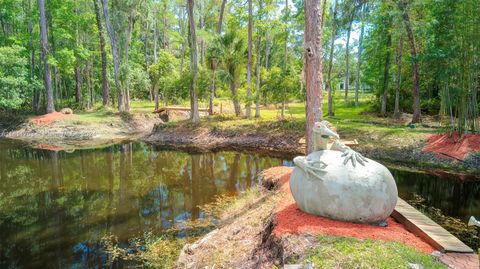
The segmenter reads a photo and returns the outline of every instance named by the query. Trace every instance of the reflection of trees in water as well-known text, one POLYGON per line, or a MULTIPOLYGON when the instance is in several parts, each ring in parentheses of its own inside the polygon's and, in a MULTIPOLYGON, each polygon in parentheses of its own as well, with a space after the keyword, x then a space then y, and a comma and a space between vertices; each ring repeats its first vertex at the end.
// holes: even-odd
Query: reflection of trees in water
POLYGON ((416 193, 425 199, 425 204, 441 209, 444 214, 451 216, 459 217, 466 220, 471 215, 480 214, 480 182, 462 181, 451 178, 442 178, 427 174, 402 171, 391 169, 396 180, 400 196, 408 199, 412 198, 412 194, 416 193))
POLYGON ((192 218, 202 217, 198 206, 214 201, 214 196, 228 192, 235 193, 254 184, 256 172, 260 169, 281 164, 278 160, 230 152, 210 153, 191 155, 180 152, 154 150, 153 147, 139 143, 118 145, 99 150, 79 150, 71 153, 34 150, 16 145, 0 144, 0 268, 8 267, 13 261, 19 261, 18 266, 29 266, 35 260, 39 261, 39 267, 54 268, 61 264, 71 264, 75 261, 86 267, 92 264, 98 264, 98 259, 105 259, 98 252, 98 240, 102 235, 112 233, 118 235, 120 241, 125 242, 129 238, 147 229, 158 230, 171 225, 173 219, 185 216, 192 218))

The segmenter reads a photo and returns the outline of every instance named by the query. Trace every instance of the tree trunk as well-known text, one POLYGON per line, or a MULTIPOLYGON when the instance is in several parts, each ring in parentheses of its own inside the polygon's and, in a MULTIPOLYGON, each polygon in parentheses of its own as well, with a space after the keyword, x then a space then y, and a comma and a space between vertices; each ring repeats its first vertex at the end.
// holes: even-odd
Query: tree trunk
MULTIPOLYGON (((289 32, 288 25, 289 15, 288 0, 285 0, 285 14, 286 12, 285 18, 286 32, 285 37, 284 56, 284 73, 286 74, 288 67, 288 46, 289 32)), ((282 95, 281 114, 281 119, 284 120, 284 116, 285 104, 287 98, 286 89, 282 88, 283 93, 282 95)))
POLYGON ((268 28, 265 33, 265 67, 268 72, 269 69, 269 64, 270 48, 269 43, 268 28))
POLYGON ((322 9, 320 0, 305 0, 304 8, 305 16, 305 24, 304 39, 305 49, 304 53, 305 63, 306 99, 306 147, 307 155, 313 151, 313 129, 314 123, 322 120, 322 89, 323 85, 322 70, 322 36, 321 19, 322 9))
MULTIPOLYGON (((135 11, 136 13, 135 7, 130 7, 130 12, 128 18, 128 26, 127 31, 125 34, 125 39, 124 58, 124 62, 125 66, 129 66, 129 46, 131 42, 132 30, 133 32, 135 21, 135 11)), ((129 79, 129 74, 126 74, 125 79, 125 96, 124 94, 125 100, 125 110, 128 111, 130 110, 130 98, 129 79)))
POLYGON ((246 114, 246 118, 249 119, 251 114, 251 92, 252 82, 251 84, 252 68, 253 63, 252 56, 252 4, 252 0, 248 0, 248 54, 247 75, 247 93, 246 114))
POLYGON ((360 33, 358 49, 357 54, 357 61, 356 76, 355 97, 355 106, 358 107, 359 103, 359 93, 361 85, 360 80, 360 73, 362 61, 363 44, 364 32, 365 25, 364 21, 364 17, 366 12, 366 4, 363 4, 363 6, 361 18, 361 29, 360 33))
POLYGON ((411 24, 407 8, 407 4, 402 0, 398 0, 397 4, 399 8, 402 13, 402 17, 405 28, 409 42, 410 46, 411 53, 411 57, 413 61, 412 71, 413 75, 413 112, 412 123, 417 123, 421 122, 420 96, 419 70, 419 66, 417 56, 417 51, 416 44, 411 24))
POLYGON ((391 38, 391 34, 387 32, 386 48, 385 63, 384 67, 383 86, 383 94, 381 108, 381 113, 380 111, 381 116, 386 116, 386 110, 388 93, 389 81, 390 57, 391 38))
POLYGON ((198 103, 197 80, 197 73, 198 69, 197 62, 197 46, 195 24, 193 9, 194 7, 194 0, 187 0, 187 7, 189 22, 190 30, 190 34, 191 64, 192 76, 193 76, 190 90, 191 100, 191 119, 194 124, 198 123, 200 119, 199 118, 198 103))
POLYGON ((222 2, 219 14, 219 20, 217 26, 217 34, 220 35, 222 31, 222 27, 224 15, 225 5, 226 7, 227 0, 222 0, 222 2))
MULTIPOLYGON (((76 60, 75 73, 75 98, 77 103, 81 109, 83 109, 82 90, 82 71, 80 66, 81 62, 79 57, 78 56, 76 60)), ((78 47, 80 43, 80 34, 78 22, 77 20, 76 27, 76 34, 75 38, 76 40, 76 46, 78 47)), ((79 16, 79 11, 78 7, 75 7, 75 13, 78 18, 79 16)))
POLYGON ((50 67, 48 63, 48 57, 49 51, 48 46, 47 29, 45 11, 44 4, 44 0, 38 0, 40 21, 40 30, 42 53, 42 59, 44 67, 44 85, 46 92, 46 112, 49 113, 55 112, 55 109, 53 99, 53 92, 51 78, 51 74, 50 67))
POLYGON ((168 35, 168 20, 167 16, 168 12, 167 1, 163 1, 163 6, 164 10, 163 15, 163 21, 164 29, 162 34, 163 36, 163 48, 166 49, 169 47, 169 43, 167 33, 168 35))
POLYGON ((350 50, 350 42, 351 30, 353 21, 355 14, 355 7, 352 12, 349 24, 347 31, 346 50, 346 69, 345 84, 344 101, 347 106, 348 104, 348 97, 350 77, 350 68, 349 64, 350 54, 349 48, 350 50))
POLYGON ((332 116, 334 115, 333 110, 333 106, 332 85, 332 81, 331 76, 333 65, 334 46, 334 42, 336 37, 336 18, 337 12, 338 0, 336 0, 335 3, 332 21, 332 32, 331 37, 329 59, 329 63, 327 75, 327 80, 328 102, 328 116, 332 116))
MULTIPOLYGON (((256 49, 256 71, 255 69, 256 75, 256 81, 255 100, 255 118, 259 118, 260 116, 260 52, 260 36, 261 35, 257 34, 256 49)), ((260 0, 259 9, 262 10, 262 0, 260 0)))
POLYGON ((325 13, 327 2, 327 0, 323 0, 322 5, 322 9, 321 24, 322 31, 323 31, 324 23, 325 13))
POLYGON ((89 109, 92 109, 94 102, 93 91, 92 80, 91 71, 91 67, 87 67, 87 86, 89 94, 89 101, 87 105, 88 110, 89 109))
POLYGON ((236 86, 235 79, 231 79, 233 80, 230 83, 230 89, 232 96, 233 105, 234 105, 235 114, 238 118, 241 114, 241 108, 240 103, 238 99, 238 96, 236 86))
MULTIPOLYGON (((35 78, 36 59, 35 54, 35 48, 33 42, 33 23, 30 15, 28 21, 29 44, 29 45, 31 52, 30 57, 31 55, 30 68, 30 79, 32 83, 35 78)), ((34 88, 33 94, 32 107, 33 110, 36 115, 39 111, 39 92, 37 88, 34 88)), ((32 4, 30 0, 28 2, 28 12, 31 12, 32 8, 32 4)))
POLYGON ((105 46, 107 46, 105 44, 104 29, 101 20, 100 10, 98 4, 97 0, 93 0, 96 18, 97 27, 99 32, 100 46, 102 65, 102 102, 103 106, 109 106, 109 94, 110 96, 109 89, 108 74, 107 63, 108 65, 107 58, 107 54, 105 46))
POLYGON ((157 61, 157 55, 158 33, 158 25, 156 20, 155 19, 154 34, 154 50, 153 48, 154 56, 154 62, 156 65, 157 61))
POLYGON ((215 91, 216 85, 216 68, 212 68, 212 82, 210 87, 209 102, 209 115, 213 115, 213 103, 215 91))
POLYGON ((399 45, 396 56, 397 73, 396 82, 395 100, 394 117, 399 119, 400 115, 399 102, 400 97, 401 81, 401 68, 402 64, 403 44, 403 33, 400 37, 399 45))
POLYGON ((81 88, 82 80, 81 71, 79 66, 75 67, 75 99, 77 103, 81 107, 83 106, 82 93, 82 86, 81 88))
MULTIPOLYGON (((203 8, 204 8, 202 1, 198 1, 198 13, 200 14, 199 17, 199 29, 202 31, 204 28, 204 12, 203 8)), ((205 50, 205 44, 204 39, 201 35, 199 38, 200 48, 200 66, 204 66, 205 50)))
POLYGON ((159 107, 159 87, 156 82, 154 86, 154 95, 155 107, 155 111, 158 111, 159 107))
MULTIPOLYGON (((212 80, 210 89, 209 106, 209 115, 213 115, 213 102, 216 92, 216 79, 217 59, 213 59, 212 64, 212 80)), ((219 18, 217 26, 216 32, 218 36, 221 34, 222 30, 223 20, 225 7, 227 2, 226 0, 222 0, 221 8, 220 9, 219 14, 219 18)), ((202 51, 203 49, 203 42, 202 44, 202 51)))
POLYGON ((117 49, 115 37, 115 33, 111 23, 108 11, 108 6, 106 0, 102 0, 103 11, 106 23, 107 32, 109 36, 111 44, 111 49, 113 58, 114 66, 114 71, 115 83, 117 94, 118 106, 118 110, 122 113, 125 109, 124 100, 124 93, 121 86, 119 73, 120 71, 120 61, 117 49))

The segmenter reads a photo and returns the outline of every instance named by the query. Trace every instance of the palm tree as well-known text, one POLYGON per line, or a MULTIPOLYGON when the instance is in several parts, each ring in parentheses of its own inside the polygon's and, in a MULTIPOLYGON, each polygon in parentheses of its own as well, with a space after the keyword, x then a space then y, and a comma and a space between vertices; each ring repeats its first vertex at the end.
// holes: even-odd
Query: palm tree
POLYGON ((229 85, 236 116, 241 116, 241 108, 237 88, 238 79, 240 75, 241 67, 245 60, 246 56, 245 42, 238 34, 233 31, 227 33, 224 35, 219 37, 211 50, 211 57, 215 57, 218 62, 219 73, 219 77, 224 83, 228 83, 229 85))

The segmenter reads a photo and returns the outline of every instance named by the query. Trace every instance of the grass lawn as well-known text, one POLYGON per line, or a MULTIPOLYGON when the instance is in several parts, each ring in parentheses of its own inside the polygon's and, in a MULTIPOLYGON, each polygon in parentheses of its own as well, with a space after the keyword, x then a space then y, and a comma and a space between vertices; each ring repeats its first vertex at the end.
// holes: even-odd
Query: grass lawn
MULTIPOLYGON (((323 101, 323 111, 324 119, 332 123, 337 129, 342 138, 347 139, 355 138, 362 143, 381 143, 385 142, 384 146, 395 144, 400 140, 408 139, 415 140, 425 139, 426 135, 438 132, 439 129, 428 128, 418 125, 414 128, 407 127, 405 122, 397 121, 388 118, 378 117, 375 113, 371 112, 371 103, 375 97, 371 94, 367 94, 360 98, 358 108, 352 102, 346 105, 343 100, 343 96, 336 95, 334 99, 334 116, 327 116, 327 99, 325 94, 323 101)), ((202 117, 199 125, 194 126, 183 120, 169 122, 166 126, 177 127, 179 124, 188 126, 193 129, 200 127, 230 132, 251 131, 257 130, 265 133, 278 132, 301 134, 305 133, 305 104, 300 102, 288 103, 285 113, 285 120, 280 121, 280 110, 272 106, 261 108, 261 117, 258 119, 254 118, 248 119, 244 117, 237 118, 232 114, 225 114, 206 117, 202 117)), ((231 101, 227 99, 217 99, 216 104, 222 103, 224 108, 231 106, 231 101)))
POLYGON ((413 248, 397 242, 390 242, 379 240, 360 240, 348 237, 330 236, 325 235, 318 238, 319 242, 317 248, 314 249, 303 263, 313 263, 316 268, 383 268, 396 269, 411 268, 408 264, 418 264, 424 266, 420 268, 433 269, 447 268, 446 266, 437 261, 432 256, 419 252, 413 248))

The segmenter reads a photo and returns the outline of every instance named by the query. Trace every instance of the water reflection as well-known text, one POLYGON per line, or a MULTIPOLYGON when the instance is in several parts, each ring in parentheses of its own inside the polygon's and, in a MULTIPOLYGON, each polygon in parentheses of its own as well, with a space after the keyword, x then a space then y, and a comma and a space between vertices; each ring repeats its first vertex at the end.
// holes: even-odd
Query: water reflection
POLYGON ((71 153, 36 150, 8 140, 0 140, 0 268, 79 268, 92 267, 104 264, 106 258, 102 254, 99 239, 106 234, 115 234, 123 243, 149 229, 158 233, 186 219, 193 220, 204 217, 199 206, 211 202, 216 195, 225 194, 234 195, 256 184, 256 173, 266 168, 283 164, 279 159, 229 152, 197 154, 160 150, 142 143, 128 143, 103 149, 78 151, 71 153))
POLYGON ((406 200, 415 199, 414 194, 419 195, 426 201, 422 202, 426 205, 440 209, 444 215, 458 218, 466 223, 471 215, 480 216, 480 181, 474 181, 462 180, 452 175, 444 175, 438 176, 432 174, 406 171, 399 170, 390 168, 390 169, 396 180, 399 192, 399 196, 406 200))
MULTIPOLYGON (((193 154, 164 150, 141 143, 127 143, 102 149, 77 151, 72 153, 36 150, 10 140, 0 140, 0 268, 86 268, 99 267, 107 262, 99 240, 105 235, 112 234, 117 236, 121 244, 126 244, 130 238, 137 236, 146 231, 152 231, 158 234, 163 230, 188 219, 194 220, 205 217, 198 206, 211 202, 216 195, 225 194, 234 195, 259 183, 256 176, 257 172, 269 167, 281 165, 292 165, 291 161, 232 152, 193 154)), ((414 172, 403 171, 390 168, 397 182, 400 197, 407 200, 418 194, 425 199, 425 204, 441 209, 443 213, 466 221, 470 215, 480 216, 480 182, 471 182, 414 172)))

